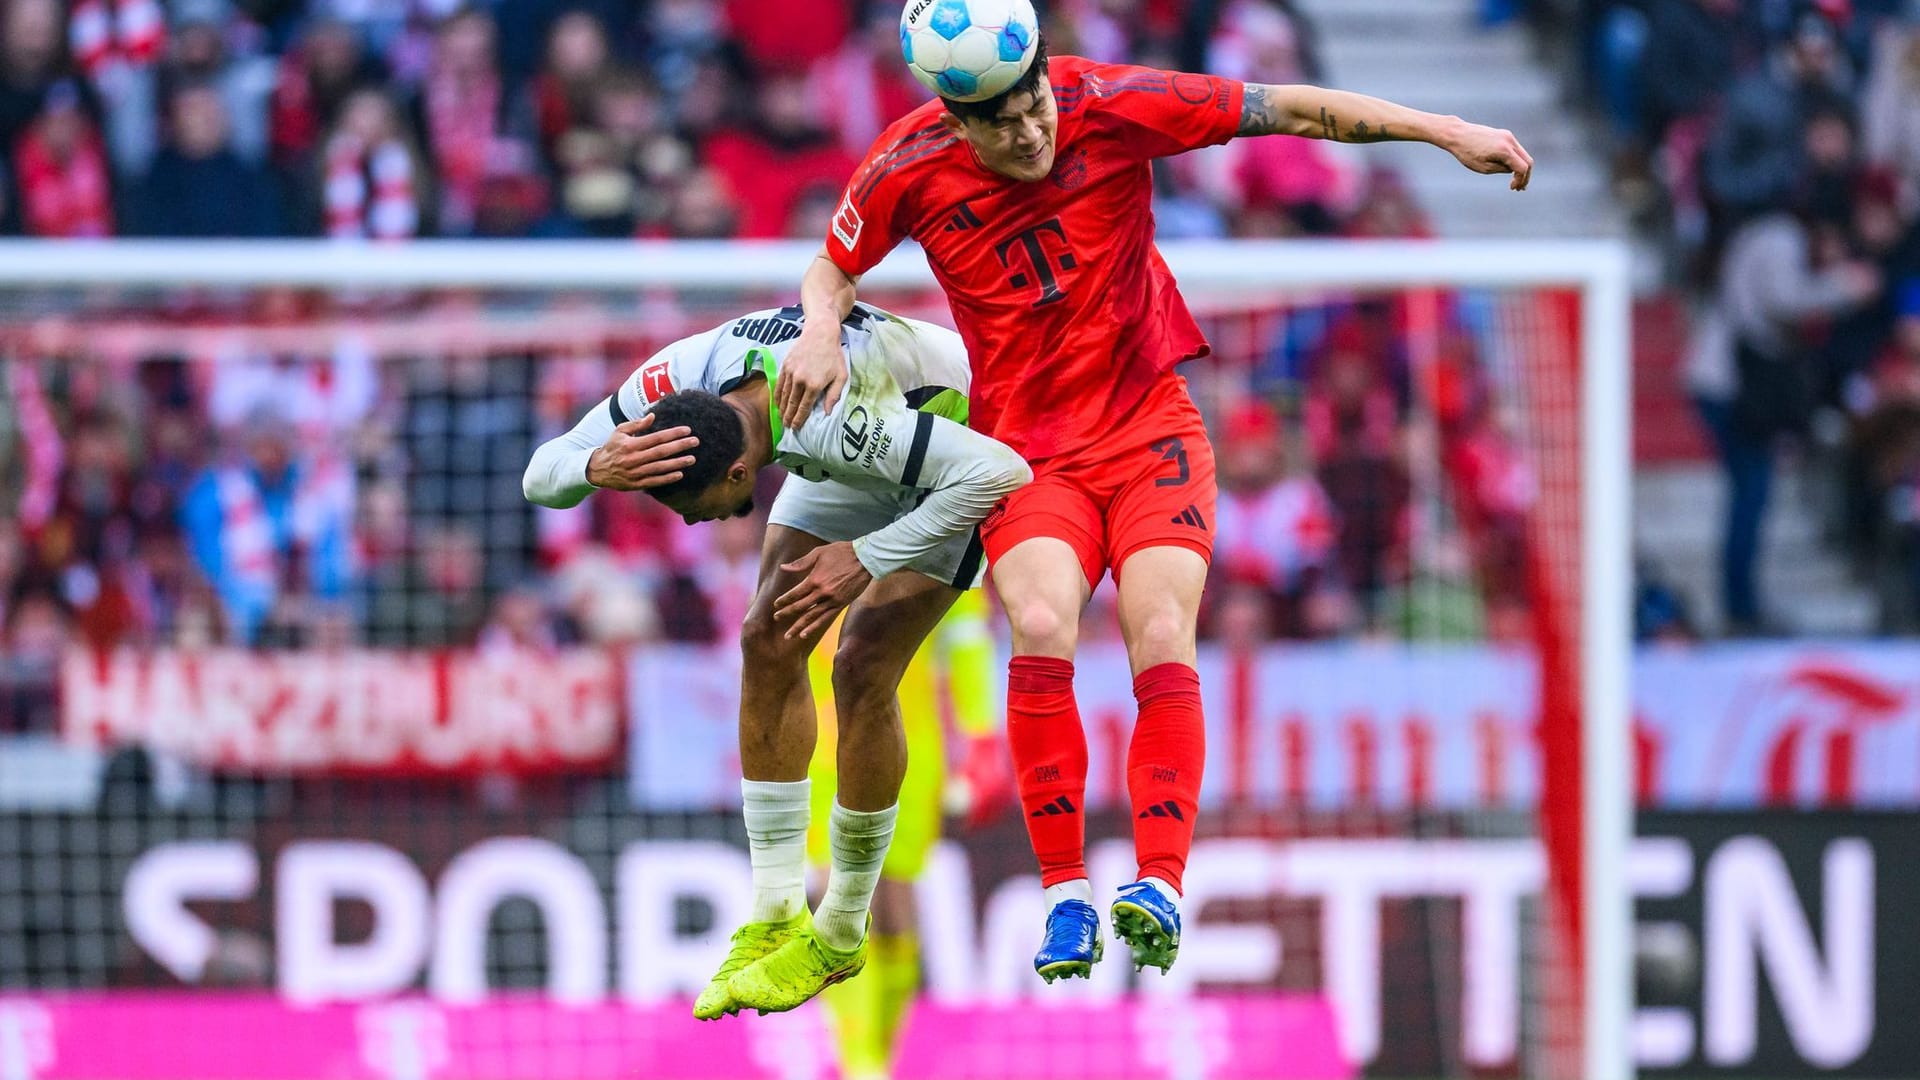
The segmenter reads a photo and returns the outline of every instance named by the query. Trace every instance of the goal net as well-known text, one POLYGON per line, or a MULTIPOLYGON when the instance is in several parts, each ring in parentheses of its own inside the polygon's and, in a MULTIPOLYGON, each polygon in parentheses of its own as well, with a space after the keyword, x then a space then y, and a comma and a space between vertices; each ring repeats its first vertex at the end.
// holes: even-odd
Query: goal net
MULTIPOLYGON (((826 1077, 846 1075, 828 1010, 696 1024, 687 1010, 745 911, 747 867, 737 801, 738 628, 758 567, 759 520, 687 527, 645 498, 599 495, 570 512, 529 507, 518 485, 527 458, 670 340, 790 302, 811 249, 781 244, 134 245, 0 246, 0 1079, 826 1077)), ((1088 983, 1043 985, 1030 973, 1042 899, 1019 820, 948 821, 913 893, 921 992, 896 1036, 893 1075, 904 1078, 1628 1076, 1628 929, 1626 284, 1624 256, 1608 244, 1236 244, 1162 247, 1215 350, 1182 370, 1213 434, 1222 485, 1200 660, 1210 748, 1179 963, 1168 977, 1134 974, 1112 951, 1088 983)), ((1134 710, 1109 588, 1089 606, 1077 672, 1090 745, 1089 862, 1099 893, 1132 876, 1123 758, 1134 710)), ((864 301, 949 323, 922 261, 902 252, 862 282, 864 301)), ((936 673, 930 709, 950 721, 953 677, 936 673)))

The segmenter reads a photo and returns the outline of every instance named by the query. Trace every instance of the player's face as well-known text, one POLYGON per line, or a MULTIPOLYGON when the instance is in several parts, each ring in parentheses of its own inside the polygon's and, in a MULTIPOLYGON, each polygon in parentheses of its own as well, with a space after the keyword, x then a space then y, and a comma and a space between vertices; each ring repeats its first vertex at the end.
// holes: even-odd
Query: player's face
POLYGON ((752 513, 755 472, 737 461, 722 478, 695 494, 681 493, 659 500, 688 524, 746 516, 752 513))
POLYGON ((1050 174, 1054 161, 1058 115, 1050 83, 1043 74, 1033 94, 1013 94, 1004 102, 998 115, 990 121, 969 120, 956 121, 983 165, 995 172, 1013 179, 1029 182, 1043 179, 1050 174))

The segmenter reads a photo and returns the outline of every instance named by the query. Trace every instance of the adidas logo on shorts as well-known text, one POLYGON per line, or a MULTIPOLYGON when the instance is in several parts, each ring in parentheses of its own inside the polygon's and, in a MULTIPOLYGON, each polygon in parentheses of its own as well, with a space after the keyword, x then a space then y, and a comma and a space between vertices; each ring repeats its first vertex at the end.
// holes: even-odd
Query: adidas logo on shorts
POLYGON ((1207 522, 1194 505, 1190 504, 1177 515, 1170 519, 1172 523, 1184 525, 1204 530, 1208 528, 1207 522))

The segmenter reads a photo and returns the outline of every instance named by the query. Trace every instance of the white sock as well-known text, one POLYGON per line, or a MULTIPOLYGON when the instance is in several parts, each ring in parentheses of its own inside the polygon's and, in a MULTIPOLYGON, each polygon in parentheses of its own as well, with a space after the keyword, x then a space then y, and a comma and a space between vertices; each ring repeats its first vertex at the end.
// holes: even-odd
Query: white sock
POLYGON ((894 831, 897 804, 876 812, 851 811, 836 801, 828 823, 831 860, 827 890, 815 914, 815 934, 832 949, 846 951, 857 947, 865 936, 868 911, 894 831))
POLYGON ((1141 882, 1150 885, 1168 901, 1177 903, 1181 893, 1170 883, 1156 877, 1149 876, 1141 879, 1141 882))
POLYGON ((1044 891, 1046 905, 1049 911, 1063 901, 1070 899, 1080 900, 1091 905, 1093 897, 1090 881, 1086 878, 1078 878, 1047 887, 1044 891))
POLYGON ((791 918, 805 909, 805 836, 809 819, 810 781, 786 782, 742 780, 744 818, 748 834, 753 892, 751 922, 777 922, 791 918))

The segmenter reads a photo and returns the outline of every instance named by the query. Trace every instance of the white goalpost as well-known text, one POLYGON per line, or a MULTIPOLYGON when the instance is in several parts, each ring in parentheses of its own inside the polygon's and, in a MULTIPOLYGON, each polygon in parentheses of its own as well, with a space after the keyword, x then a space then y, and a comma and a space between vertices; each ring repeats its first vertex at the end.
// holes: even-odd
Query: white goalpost
MULTIPOLYGON (((1190 302, 1228 305, 1241 294, 1482 289, 1548 291, 1577 296, 1577 342, 1566 377, 1576 401, 1539 422, 1574 426, 1548 435, 1578 442, 1563 480, 1578 494, 1562 520, 1579 531, 1565 553, 1565 595, 1576 598, 1564 629, 1572 651, 1561 668, 1542 659, 1543 684, 1559 679, 1578 718, 1576 783, 1550 779, 1549 787, 1578 793, 1562 810, 1576 819, 1556 842, 1578 846, 1548 858, 1550 890, 1578 886, 1557 896, 1578 935, 1567 973, 1578 972, 1578 986, 1559 988, 1576 1002, 1578 1061, 1555 1069, 1595 1080, 1624 1080, 1633 1075, 1631 903, 1627 864, 1633 826, 1630 712, 1632 571, 1630 549, 1630 267, 1626 248, 1614 242, 1221 241, 1163 243, 1159 247, 1190 302)), ((0 241, 0 293, 14 296, 99 291, 314 289, 369 295, 407 290, 590 291, 609 293, 738 291, 791 298, 817 246, 809 243, 427 241, 390 246, 296 241, 189 243, 0 241)), ((929 290, 933 278, 917 248, 899 251, 862 279, 862 290, 929 290)), ((1550 709, 1555 686, 1542 690, 1542 710, 1550 709)))

